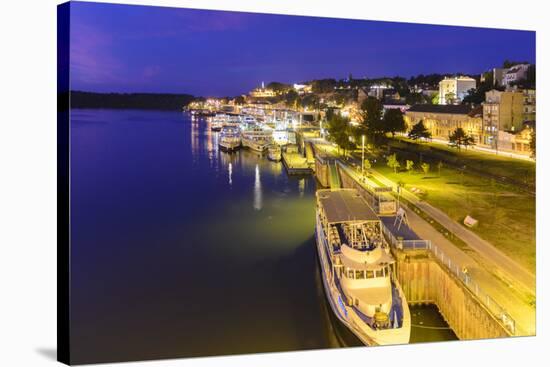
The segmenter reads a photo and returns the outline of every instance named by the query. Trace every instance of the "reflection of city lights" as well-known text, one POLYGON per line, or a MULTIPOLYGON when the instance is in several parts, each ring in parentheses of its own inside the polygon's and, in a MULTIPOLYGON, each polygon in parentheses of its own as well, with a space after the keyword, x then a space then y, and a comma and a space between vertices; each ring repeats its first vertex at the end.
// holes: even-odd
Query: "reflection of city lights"
POLYGON ((303 178, 299 180, 299 191, 300 197, 302 197, 304 196, 305 188, 305 179, 303 178))
POLYGON ((262 208, 262 193, 261 188, 260 173, 258 164, 256 164, 255 171, 254 195, 254 201, 253 206, 255 210, 261 210, 262 208))
POLYGON ((229 163, 228 167, 229 179, 229 185, 232 185, 232 163, 229 163))

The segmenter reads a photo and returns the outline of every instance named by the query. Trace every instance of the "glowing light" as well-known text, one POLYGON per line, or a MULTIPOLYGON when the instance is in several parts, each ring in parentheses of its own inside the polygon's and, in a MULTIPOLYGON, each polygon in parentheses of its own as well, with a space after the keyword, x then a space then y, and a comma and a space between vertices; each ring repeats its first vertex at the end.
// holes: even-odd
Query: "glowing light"
POLYGON ((253 206, 255 210, 261 210, 262 208, 262 193, 260 176, 260 172, 258 164, 256 164, 255 171, 254 195, 254 201, 253 206))

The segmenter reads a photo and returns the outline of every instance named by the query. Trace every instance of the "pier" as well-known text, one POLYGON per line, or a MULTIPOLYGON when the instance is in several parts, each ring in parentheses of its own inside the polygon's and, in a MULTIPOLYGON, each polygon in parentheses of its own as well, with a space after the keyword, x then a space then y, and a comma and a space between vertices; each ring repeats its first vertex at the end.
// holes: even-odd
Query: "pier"
POLYGON ((304 155, 298 151, 298 147, 295 145, 288 145, 282 153, 282 160, 285 167, 289 175, 302 175, 311 174, 313 170, 306 157, 302 156, 304 155))
POLYGON ((460 249, 428 223, 412 208, 405 206, 397 207, 392 186, 386 186, 361 175, 353 166, 319 149, 314 149, 316 156, 316 166, 315 175, 320 185, 329 188, 341 187, 357 189, 381 219, 385 236, 397 261, 397 276, 403 288, 407 301, 411 304, 434 304, 457 336, 461 339, 495 338, 519 335, 531 335, 525 326, 531 324, 535 313, 509 289, 471 256, 460 249), (385 201, 393 202, 395 210, 384 209, 385 201))

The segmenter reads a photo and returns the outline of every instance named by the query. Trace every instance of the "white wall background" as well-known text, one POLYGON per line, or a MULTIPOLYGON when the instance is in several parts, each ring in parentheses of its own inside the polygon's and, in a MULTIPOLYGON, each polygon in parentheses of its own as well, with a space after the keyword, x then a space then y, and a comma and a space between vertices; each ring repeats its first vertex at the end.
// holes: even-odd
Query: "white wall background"
MULTIPOLYGON (((55 365, 56 329, 56 50, 56 0, 2 1, 0 8, 0 308, 0 366, 40 366, 55 365)), ((249 1, 243 0, 153 0, 149 1, 115 1, 111 2, 322 16, 537 30, 538 97, 538 214, 537 218, 538 284, 538 337, 531 338, 411 345, 398 347, 366 348, 312 352, 286 353, 133 363, 129 366, 287 366, 330 366, 344 363, 348 366, 361 365, 396 365, 399 361, 408 365, 437 366, 510 365, 543 364, 550 342, 547 316, 541 312, 548 304, 548 251, 544 247, 544 239, 548 240, 548 195, 549 173, 548 158, 550 150, 544 143, 549 137, 548 129, 549 22, 545 3, 531 0, 518 1, 469 1, 449 2, 433 0, 352 1, 276 0, 249 1)))

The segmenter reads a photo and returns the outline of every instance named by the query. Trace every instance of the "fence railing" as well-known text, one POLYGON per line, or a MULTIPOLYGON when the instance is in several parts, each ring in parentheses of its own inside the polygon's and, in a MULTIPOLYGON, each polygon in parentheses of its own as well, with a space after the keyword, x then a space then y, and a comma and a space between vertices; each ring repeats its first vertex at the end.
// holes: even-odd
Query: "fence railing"
POLYGON ((515 321, 503 307, 501 306, 474 281, 468 273, 467 268, 462 268, 452 261, 451 257, 446 254, 435 244, 428 240, 403 240, 396 238, 390 230, 382 223, 382 230, 393 246, 401 250, 424 249, 430 251, 441 263, 445 267, 463 283, 465 287, 469 289, 474 294, 478 300, 495 318, 499 323, 513 335, 515 335, 516 331, 515 321))
POLYGON ((453 262, 451 258, 442 251, 438 246, 431 242, 430 250, 439 261, 453 274, 475 295, 479 302, 483 304, 502 326, 503 326, 513 335, 515 335, 516 329, 515 321, 504 308, 497 303, 490 295, 483 291, 479 284, 472 279, 468 273, 467 268, 461 268, 453 262))
POLYGON ((386 237, 390 240, 391 244, 395 247, 402 250, 405 249, 424 249, 429 250, 431 246, 431 240, 407 240, 396 237, 382 222, 382 231, 386 237))

